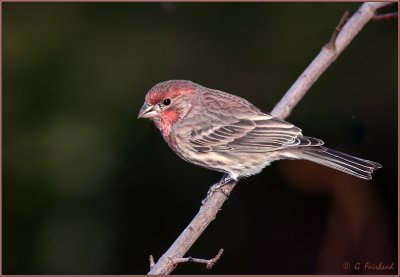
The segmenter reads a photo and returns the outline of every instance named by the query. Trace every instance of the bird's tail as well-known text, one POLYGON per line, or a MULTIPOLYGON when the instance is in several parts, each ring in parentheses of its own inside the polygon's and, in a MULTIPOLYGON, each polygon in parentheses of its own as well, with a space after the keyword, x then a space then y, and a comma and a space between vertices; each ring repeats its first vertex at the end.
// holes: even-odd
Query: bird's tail
POLYGON ((372 175, 373 171, 378 169, 382 167, 379 163, 355 157, 344 153, 321 146, 315 147, 308 147, 300 148, 301 152, 300 157, 307 160, 341 171, 360 178, 369 180, 372 179, 372 175))

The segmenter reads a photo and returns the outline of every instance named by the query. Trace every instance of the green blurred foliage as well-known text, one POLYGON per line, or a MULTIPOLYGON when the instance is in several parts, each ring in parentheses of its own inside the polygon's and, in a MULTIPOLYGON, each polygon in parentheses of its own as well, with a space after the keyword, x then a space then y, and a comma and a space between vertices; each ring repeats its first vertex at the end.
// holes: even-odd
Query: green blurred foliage
MULTIPOLYGON (((9 274, 142 274, 148 271, 148 254, 160 257, 195 214, 209 186, 219 178, 220 174, 187 164, 176 156, 163 141, 151 122, 135 119, 147 91, 155 83, 170 79, 189 79, 205 86, 230 92, 246 98, 265 110, 270 110, 329 39, 344 10, 356 11, 360 3, 11 3, 3 3, 3 85, 2 90, 3 128, 3 272, 9 274)), ((379 219, 388 227, 374 238, 385 246, 371 259, 397 261, 397 22, 393 20, 369 23, 325 74, 319 80, 287 120, 303 128, 304 134, 322 138, 330 147, 382 163, 383 167, 368 185, 372 199, 381 199, 379 219)), ((225 248, 225 254, 212 272, 218 274, 280 274, 343 273, 341 263, 332 271, 321 267, 321 250, 334 200, 332 192, 309 190, 290 185, 291 165, 301 166, 302 162, 276 162, 257 176, 243 180, 220 214, 188 254, 205 258, 215 255, 220 247, 225 248)), ((201 265, 181 265, 175 273, 207 273, 201 265)), ((372 216, 362 230, 368 242, 371 226, 382 224, 372 216)), ((351 259, 360 259, 370 248, 356 250, 351 259)), ((308 175, 318 175, 319 166, 308 175)), ((348 242, 339 240, 338 246, 348 242)))

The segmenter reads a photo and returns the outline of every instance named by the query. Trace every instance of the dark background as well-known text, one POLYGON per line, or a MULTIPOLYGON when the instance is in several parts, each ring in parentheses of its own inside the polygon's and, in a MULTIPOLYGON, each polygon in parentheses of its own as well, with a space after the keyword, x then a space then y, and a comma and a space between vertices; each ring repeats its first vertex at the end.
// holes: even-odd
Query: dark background
MULTIPOLYGON (((219 180, 221 174, 188 164, 176 156, 163 141, 159 132, 149 120, 136 120, 147 90, 156 83, 170 79, 188 79, 206 86, 240 95, 265 110, 270 111, 327 41, 345 10, 356 11, 360 3, 89 3, 3 3, 3 85, 2 89, 3 159, 3 272, 9 274, 143 274, 149 270, 148 255, 161 256, 194 216, 210 185, 219 180)), ((187 254, 194 257, 211 258, 222 247, 226 253, 211 272, 200 264, 182 265, 173 273, 220 274, 275 274, 396 273, 397 263, 397 20, 369 23, 302 100, 287 120, 303 128, 303 134, 323 139, 329 147, 382 163, 383 168, 375 173, 373 181, 364 181, 308 162, 298 161, 278 161, 259 174, 241 181, 215 220, 187 254), (366 262, 389 265, 394 262, 395 271, 363 270, 366 262), (345 262, 350 262, 350 270, 342 269, 345 262), (354 267, 357 262, 361 263, 360 272, 354 267)))

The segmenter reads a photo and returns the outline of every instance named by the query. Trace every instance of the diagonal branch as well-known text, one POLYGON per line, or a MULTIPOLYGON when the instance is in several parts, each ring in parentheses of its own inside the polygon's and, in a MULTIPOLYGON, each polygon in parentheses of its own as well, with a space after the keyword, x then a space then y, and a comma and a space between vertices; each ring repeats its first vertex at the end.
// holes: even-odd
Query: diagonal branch
MULTIPOLYGON (((271 113, 274 116, 283 119, 287 118, 293 109, 304 96, 309 89, 322 74, 336 59, 340 54, 364 26, 375 15, 375 11, 390 4, 392 2, 368 2, 361 5, 357 12, 344 24, 339 24, 332 41, 322 48, 321 52, 317 56, 300 76, 275 107, 271 113)), ((147 274, 153 275, 162 274, 170 274, 174 269, 177 264, 172 261, 181 259, 207 227, 215 218, 230 192, 235 188, 236 182, 230 181, 230 183, 226 184, 223 191, 216 191, 210 195, 200 208, 198 213, 163 256, 157 262, 147 274)))
POLYGON ((391 2, 366 2, 360 7, 341 29, 337 36, 332 48, 332 41, 325 45, 317 56, 305 70, 287 92, 274 108, 271 113, 272 115, 283 119, 288 117, 293 109, 304 96, 310 88, 318 79, 322 74, 336 59, 365 25, 369 21, 374 17, 376 11, 381 8, 391 4, 391 2))

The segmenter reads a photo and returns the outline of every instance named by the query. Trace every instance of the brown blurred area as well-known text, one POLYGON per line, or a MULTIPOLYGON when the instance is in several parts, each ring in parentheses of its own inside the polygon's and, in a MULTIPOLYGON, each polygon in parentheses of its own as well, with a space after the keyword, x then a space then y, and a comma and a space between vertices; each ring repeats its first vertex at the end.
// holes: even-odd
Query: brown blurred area
POLYGON ((327 216, 325 229, 321 245, 321 250, 316 269, 316 274, 393 274, 394 270, 390 269, 392 264, 396 265, 396 250, 391 219, 388 215, 388 211, 383 199, 376 187, 378 183, 360 179, 344 174, 338 174, 334 170, 308 162, 285 163, 280 170, 292 173, 285 175, 290 185, 298 189, 317 194, 323 193, 329 195, 331 202, 327 216), (380 263, 389 267, 389 269, 372 269, 372 264, 379 266, 380 263), (350 266, 348 269, 346 262, 350 266))

